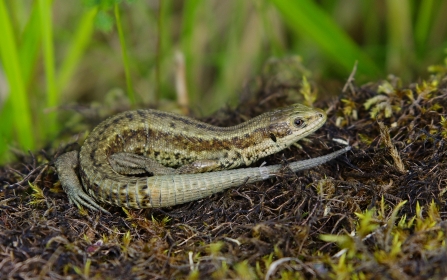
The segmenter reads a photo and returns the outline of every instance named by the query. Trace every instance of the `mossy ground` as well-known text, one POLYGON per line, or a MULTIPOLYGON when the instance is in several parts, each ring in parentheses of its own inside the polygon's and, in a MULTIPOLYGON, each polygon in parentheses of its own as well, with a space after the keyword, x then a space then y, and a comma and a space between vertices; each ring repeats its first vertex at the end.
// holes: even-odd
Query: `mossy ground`
MULTIPOLYGON (((341 147, 332 138, 346 139, 354 148, 347 155, 316 168, 295 174, 286 169, 274 179, 254 184, 243 185, 194 202, 165 209, 131 210, 109 207, 110 215, 79 210, 71 205, 59 185, 52 163, 58 153, 50 148, 19 157, 20 162, 0 167, 0 278, 26 279, 38 277, 51 279, 80 278, 160 279, 173 278, 206 279, 212 278, 271 279, 323 278, 352 279, 440 279, 447 274, 446 225, 447 157, 447 122, 444 118, 447 112, 447 81, 440 76, 402 87, 397 78, 361 86, 350 85, 339 97, 313 104, 328 111, 328 122, 306 141, 300 141, 301 148, 295 146, 262 160, 269 164, 282 163, 324 155, 341 147)), ((258 80, 256 89, 234 110, 226 109, 204 121, 223 126, 236 124, 270 109, 288 104, 292 93, 300 90, 287 83, 273 83, 264 77, 258 80)), ((63 150, 76 149, 72 144, 63 150)))

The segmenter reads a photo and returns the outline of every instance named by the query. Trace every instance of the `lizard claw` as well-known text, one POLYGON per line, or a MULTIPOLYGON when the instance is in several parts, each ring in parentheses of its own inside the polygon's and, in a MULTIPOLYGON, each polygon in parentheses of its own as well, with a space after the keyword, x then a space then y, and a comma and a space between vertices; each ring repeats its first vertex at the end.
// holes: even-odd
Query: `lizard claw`
POLYGON ((77 175, 76 174, 75 169, 78 165, 78 151, 72 151, 59 156, 55 163, 57 171, 62 187, 66 193, 69 199, 70 203, 74 203, 80 210, 82 206, 94 211, 100 211, 104 213, 110 214, 109 212, 97 204, 94 199, 87 195, 84 191, 77 175))
MULTIPOLYGON (((71 204, 75 204, 80 210, 83 206, 91 210, 95 211, 99 211, 107 214, 111 214, 110 213, 102 207, 100 206, 89 196, 81 189, 81 190, 76 193, 71 193, 69 194, 66 190, 68 198, 71 204)), ((64 190, 66 189, 64 186, 64 190)))

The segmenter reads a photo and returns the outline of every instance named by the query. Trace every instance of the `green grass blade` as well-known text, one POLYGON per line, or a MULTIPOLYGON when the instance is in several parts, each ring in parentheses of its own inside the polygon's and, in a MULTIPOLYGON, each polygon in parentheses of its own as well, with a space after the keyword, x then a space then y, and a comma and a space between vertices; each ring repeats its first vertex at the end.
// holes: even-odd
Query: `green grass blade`
POLYGON ((415 42, 417 46, 418 53, 421 57, 424 55, 427 43, 427 39, 430 32, 430 28, 433 17, 434 7, 434 1, 432 0, 419 1, 420 5, 416 18, 415 31, 415 42))
POLYGON ((280 40, 279 35, 274 32, 268 13, 270 5, 265 1, 253 1, 259 15, 261 19, 263 29, 265 33, 266 39, 270 44, 270 54, 275 57, 279 57, 284 53, 284 49, 282 45, 280 40))
POLYGON ((231 93, 236 91, 240 84, 235 84, 234 81, 240 77, 240 74, 236 75, 239 77, 234 77, 238 69, 235 69, 235 65, 237 65, 237 61, 244 60, 239 55, 242 43, 242 35, 244 31, 244 15, 249 4, 249 2, 239 1, 235 1, 232 8, 234 12, 231 15, 231 24, 227 30, 228 36, 224 42, 225 47, 223 48, 222 52, 218 58, 218 62, 217 66, 219 70, 218 77, 214 91, 216 93, 207 105, 207 108, 204 108, 204 112, 208 114, 219 108, 224 104, 230 102, 231 93))
POLYGON ((161 99, 169 98, 175 96, 173 93, 175 89, 172 86, 172 80, 167 79, 166 75, 162 75, 166 72, 166 65, 172 65, 173 46, 172 37, 170 32, 172 24, 173 6, 173 1, 161 1, 157 14, 157 44, 155 58, 155 94, 158 100, 153 100, 156 102, 161 99))
POLYGON ((130 70, 130 63, 127 52, 127 48, 126 45, 120 17, 119 6, 118 4, 115 4, 114 9, 116 23, 119 36, 122 53, 126 79, 127 89, 127 93, 131 104, 135 104, 135 99, 133 87, 130 70))
MULTIPOLYGON (((43 47, 44 66, 46 77, 46 82, 47 100, 46 104, 47 108, 53 108, 59 104, 59 96, 57 90, 55 75, 55 66, 53 42, 53 34, 51 10, 51 0, 38 0, 40 16, 40 24, 43 47)), ((55 113, 50 113, 44 116, 46 127, 45 135, 50 136, 55 134, 57 130, 57 121, 55 113)))
POLYGON ((414 59, 412 31, 410 15, 409 1, 395 0, 385 1, 387 8, 388 41, 387 50, 387 70, 391 72, 398 73, 402 77, 407 77, 409 72, 409 68, 406 61, 414 59))
POLYGON ((12 102, 12 98, 7 98, 4 104, 0 104, 0 119, 2 120, 2 124, 0 128, 0 163, 11 161, 11 154, 8 150, 8 145, 12 142, 13 136, 13 126, 16 125, 14 117, 14 110, 12 102))
MULTIPOLYGON (((9 121, 14 124, 14 129, 17 135, 18 141, 22 148, 27 149, 34 149, 34 139, 29 105, 20 65, 20 61, 17 47, 9 15, 8 14, 3 0, 0 0, 0 34, 2 34, 2 42, 0 45, 0 54, 5 72, 7 77, 10 90, 9 96, 11 107, 4 110, 13 114, 1 120, 3 122, 9 121)), ((6 136, 10 135, 7 127, 5 133, 6 136)))
MULTIPOLYGON (((21 38, 21 43, 18 47, 20 67, 25 88, 26 93, 26 86, 31 84, 32 71, 36 61, 39 48, 40 39, 39 20, 39 11, 36 2, 33 3, 29 18, 24 28, 21 38)), ((15 120, 14 110, 12 102, 12 98, 7 98, 6 102, 2 106, 0 112, 0 120, 2 120, 2 124, 0 128, 0 162, 12 160, 11 155, 8 151, 8 144, 13 141, 13 127, 16 127, 15 120)), ((36 129, 33 130, 33 142, 38 138, 36 134, 36 129)), ((22 6, 16 6, 15 9, 20 9, 22 6)), ((31 100, 27 96, 26 101, 31 100)), ((20 13, 20 11, 11 11, 13 12, 20 13)))
POLYGON ((38 53, 40 45, 40 39, 39 16, 39 8, 36 1, 35 3, 34 1, 30 15, 23 32, 21 38, 21 43, 19 47, 19 53, 20 63, 24 80, 26 85, 29 85, 31 81, 30 80, 32 76, 32 71, 36 63, 38 53))
MULTIPOLYGON (((375 58, 379 57, 382 52, 382 45, 381 41, 382 37, 383 29, 381 25, 382 23, 379 18, 380 8, 376 8, 376 0, 362 0, 361 3, 361 10, 360 12, 362 16, 364 27, 362 30, 362 39, 363 43, 369 54, 374 52, 371 56, 375 57, 375 58)), ((382 63, 379 63, 381 68, 383 67, 382 63)))
POLYGON ((95 18, 98 12, 98 8, 99 7, 95 6, 85 13, 76 29, 75 28, 76 32, 73 37, 69 44, 70 48, 64 60, 59 73, 58 72, 57 87, 57 91, 60 93, 67 84, 72 76, 81 57, 90 41, 94 28, 95 18))
POLYGON ((200 66, 196 64, 203 61, 196 55, 195 36, 196 36, 195 29, 198 20, 197 15, 200 8, 205 4, 203 0, 191 0, 185 2, 182 18, 181 45, 187 68, 190 71, 186 71, 187 87, 188 89, 189 99, 193 105, 194 104, 200 97, 197 83, 194 82, 196 74, 197 75, 196 69, 200 69, 200 66))
POLYGON ((320 48, 324 51, 326 55, 342 67, 346 74, 350 74, 355 61, 359 60, 357 74, 366 75, 371 78, 380 74, 380 70, 370 57, 362 51, 348 35, 342 30, 336 24, 314 1, 308 0, 293 1, 277 0, 270 0, 276 7, 283 17, 284 21, 298 34, 310 38, 317 43, 320 48))

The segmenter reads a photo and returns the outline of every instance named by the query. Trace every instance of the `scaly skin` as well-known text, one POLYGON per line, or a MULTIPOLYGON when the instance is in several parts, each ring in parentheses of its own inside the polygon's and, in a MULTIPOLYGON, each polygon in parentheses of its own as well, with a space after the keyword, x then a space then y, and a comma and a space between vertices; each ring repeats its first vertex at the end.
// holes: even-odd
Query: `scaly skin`
MULTIPOLYGON (((199 199, 234 186, 264 180, 274 176, 280 169, 281 165, 229 170, 241 166, 246 166, 261 158, 282 150, 321 127, 326 120, 326 115, 321 109, 313 109, 299 104, 265 113, 246 122, 232 127, 217 127, 183 116, 155 110, 138 110, 121 113, 106 120, 95 128, 84 143, 78 156, 78 152, 69 152, 59 157, 55 163, 61 183, 71 202, 96 210, 107 212, 96 201, 129 208, 167 207, 199 199), (82 180, 82 186, 75 172, 77 166, 82 180), (83 191, 83 186, 90 196, 83 191), (151 173, 155 176, 146 176, 151 173)), ((289 164, 289 168, 295 172, 322 164, 348 151, 350 146, 325 156, 289 164)))

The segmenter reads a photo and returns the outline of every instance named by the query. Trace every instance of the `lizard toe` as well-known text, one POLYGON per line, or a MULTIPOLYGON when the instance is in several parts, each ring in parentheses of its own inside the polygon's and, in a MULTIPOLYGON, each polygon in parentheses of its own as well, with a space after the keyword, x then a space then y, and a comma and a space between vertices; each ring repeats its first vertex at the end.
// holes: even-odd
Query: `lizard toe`
POLYGON ((78 208, 81 208, 82 206, 94 211, 99 211, 107 214, 111 214, 109 212, 96 203, 93 199, 84 192, 79 192, 75 195, 70 195, 69 200, 75 204, 78 208))

